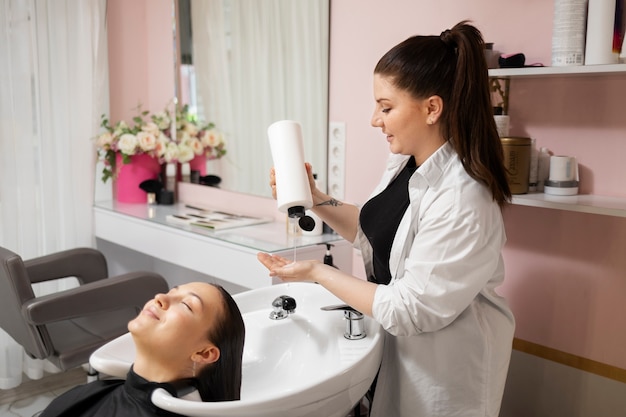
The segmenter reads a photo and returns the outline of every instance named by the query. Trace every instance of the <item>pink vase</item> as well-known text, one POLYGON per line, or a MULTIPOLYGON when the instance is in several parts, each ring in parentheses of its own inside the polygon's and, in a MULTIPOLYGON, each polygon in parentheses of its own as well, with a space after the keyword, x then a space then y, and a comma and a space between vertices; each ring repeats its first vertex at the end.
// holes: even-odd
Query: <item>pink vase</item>
POLYGON ((189 166, 191 171, 199 171, 201 177, 202 176, 206 176, 206 164, 207 160, 206 155, 202 154, 203 155, 196 155, 193 159, 189 161, 189 166))
POLYGON ((150 179, 158 179, 161 169, 161 167, 157 159, 145 154, 133 155, 129 164, 124 164, 120 152, 116 156, 116 170, 118 174, 113 183, 113 187, 115 199, 119 202, 128 203, 147 203, 147 194, 138 186, 144 181, 150 179))

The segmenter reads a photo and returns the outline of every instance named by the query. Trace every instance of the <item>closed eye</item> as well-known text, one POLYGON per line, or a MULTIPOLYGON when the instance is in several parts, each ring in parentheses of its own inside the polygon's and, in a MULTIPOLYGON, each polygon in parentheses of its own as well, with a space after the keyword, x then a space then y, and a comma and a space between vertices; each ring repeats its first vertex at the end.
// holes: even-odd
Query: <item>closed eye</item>
POLYGON ((193 311, 189 304, 188 304, 185 302, 181 302, 189 311, 193 311))

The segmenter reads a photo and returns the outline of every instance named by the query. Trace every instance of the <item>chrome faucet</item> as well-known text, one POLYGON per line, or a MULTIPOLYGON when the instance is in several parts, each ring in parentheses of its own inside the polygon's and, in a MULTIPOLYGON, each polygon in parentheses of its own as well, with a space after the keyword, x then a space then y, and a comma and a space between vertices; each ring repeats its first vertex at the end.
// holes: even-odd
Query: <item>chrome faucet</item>
POLYGON ((296 303, 295 299, 286 295, 282 295, 273 300, 272 305, 273 310, 268 317, 273 320, 280 320, 286 318, 290 314, 294 313, 296 308, 296 303))
POLYGON ((366 334, 364 322, 364 314, 345 304, 333 305, 320 308, 325 311, 344 311, 344 317, 346 320, 346 325, 344 335, 345 338, 351 340, 356 340, 365 338, 366 334))

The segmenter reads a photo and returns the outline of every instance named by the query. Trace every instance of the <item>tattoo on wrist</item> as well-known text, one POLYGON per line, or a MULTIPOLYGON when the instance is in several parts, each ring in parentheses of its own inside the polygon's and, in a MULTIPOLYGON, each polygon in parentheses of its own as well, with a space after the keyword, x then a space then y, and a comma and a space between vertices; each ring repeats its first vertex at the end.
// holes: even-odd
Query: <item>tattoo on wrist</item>
POLYGON ((326 206, 326 205, 335 207, 343 205, 343 203, 333 198, 329 199, 331 200, 327 200, 320 203, 316 204, 316 206, 326 206))

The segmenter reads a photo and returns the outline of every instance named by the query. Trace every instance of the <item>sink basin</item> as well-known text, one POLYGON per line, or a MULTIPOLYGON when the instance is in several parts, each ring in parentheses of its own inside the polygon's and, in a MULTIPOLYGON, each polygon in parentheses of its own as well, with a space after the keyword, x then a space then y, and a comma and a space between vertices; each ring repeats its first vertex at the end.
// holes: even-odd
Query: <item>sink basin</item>
MULTIPOLYGON (((369 317, 364 317, 367 336, 359 340, 349 340, 344 337, 345 325, 343 311, 321 311, 322 306, 341 304, 340 300, 318 284, 306 283, 285 283, 248 291, 233 296, 242 313, 246 327, 246 341, 244 349, 241 401, 207 403, 171 397, 165 390, 155 390, 151 400, 161 408, 188 416, 251 416, 260 417, 329 416, 344 417, 365 394, 376 374, 381 360, 383 335, 380 326, 369 317), (270 320, 271 302, 280 295, 292 296, 297 302, 296 312, 283 320, 270 320)), ((134 359, 134 346, 129 333, 101 347, 91 356, 90 363, 97 371, 124 378, 134 359)))

